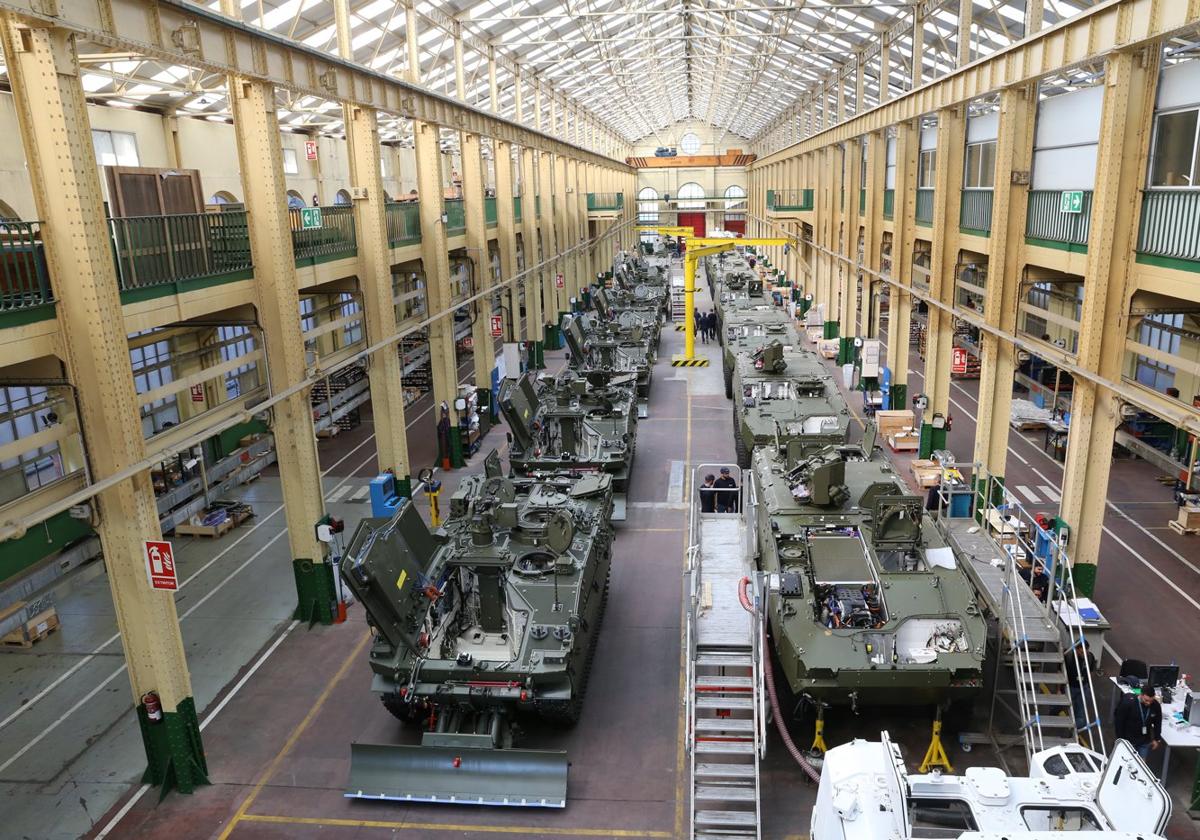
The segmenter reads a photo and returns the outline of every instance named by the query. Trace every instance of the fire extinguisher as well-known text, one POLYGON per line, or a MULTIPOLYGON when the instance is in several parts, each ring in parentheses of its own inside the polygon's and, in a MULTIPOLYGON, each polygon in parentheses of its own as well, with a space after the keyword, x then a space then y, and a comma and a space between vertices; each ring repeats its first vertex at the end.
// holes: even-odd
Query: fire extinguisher
POLYGON ((157 723, 163 721, 163 713, 160 699, 156 692, 151 691, 143 695, 141 699, 144 708, 148 719, 151 723, 157 723))

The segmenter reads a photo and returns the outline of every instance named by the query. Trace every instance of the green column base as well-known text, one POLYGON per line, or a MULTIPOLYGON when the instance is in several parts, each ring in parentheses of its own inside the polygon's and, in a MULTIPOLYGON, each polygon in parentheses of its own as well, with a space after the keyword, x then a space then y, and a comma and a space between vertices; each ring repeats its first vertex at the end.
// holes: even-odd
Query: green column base
POLYGON ((1093 597, 1098 569, 1097 564, 1083 563, 1077 563, 1072 566, 1072 574, 1077 594, 1089 598, 1093 597))
POLYGON ((545 369, 544 349, 545 349, 543 340, 535 340, 533 344, 531 355, 529 361, 529 367, 533 369, 540 370, 545 369))
POLYGON ((409 475, 404 477, 395 479, 396 492, 399 497, 412 499, 412 481, 409 475))
POLYGON ((155 722, 150 721, 144 706, 139 704, 137 714, 147 760, 147 766, 141 782, 160 787, 159 802, 173 789, 190 795, 197 786, 210 784, 194 701, 189 697, 179 702, 175 711, 164 711, 162 720, 155 722))
POLYGON ((798 302, 799 303, 798 312, 801 317, 805 316, 810 309, 811 309, 812 301, 804 297, 801 290, 797 290, 797 294, 800 295, 798 302))
POLYGON ((934 450, 946 448, 947 431, 943 428, 935 428, 929 423, 922 423, 919 442, 918 457, 922 459, 928 459, 934 450))
POLYGON ((306 559, 294 559, 293 567, 298 597, 298 605, 294 613, 294 618, 308 623, 310 627, 317 623, 328 625, 333 623, 335 612, 334 568, 332 564, 306 559))
POLYGON ((450 462, 451 468, 460 468, 465 466, 465 460, 461 435, 461 428, 458 426, 451 426, 449 433, 450 462))
POLYGON ((840 324, 836 321, 825 321, 824 326, 823 339, 833 339, 839 337, 839 330, 840 324))
MULTIPOLYGON (((979 522, 983 524, 984 509, 989 500, 986 499, 988 482, 987 478, 976 478, 974 484, 976 498, 974 518, 979 522)), ((1004 478, 999 476, 992 476, 992 498, 989 503, 996 505, 1002 503, 1003 497, 1004 478)))
POLYGON ((854 362, 855 353, 854 338, 843 336, 839 338, 839 347, 836 359, 836 364, 841 365, 854 362))
POLYGON ((485 435, 494 421, 494 408, 492 404, 490 388, 476 388, 479 407, 480 427, 480 435, 485 435))
POLYGON ((889 398, 889 410, 901 410, 907 408, 907 387, 906 383, 894 384, 890 385, 889 398))

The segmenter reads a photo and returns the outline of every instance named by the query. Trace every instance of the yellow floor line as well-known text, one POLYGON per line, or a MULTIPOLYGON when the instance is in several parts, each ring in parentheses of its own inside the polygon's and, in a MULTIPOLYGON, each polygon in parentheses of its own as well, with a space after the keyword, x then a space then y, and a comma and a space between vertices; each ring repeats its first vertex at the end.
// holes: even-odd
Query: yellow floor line
POLYGON ((373 634, 366 632, 327 684, 305 717, 292 732, 288 739, 259 778, 256 784, 226 827, 219 836, 219 840, 226 840, 240 821, 247 818, 246 813, 280 765, 285 757, 315 718, 335 688, 350 668, 359 658, 363 650, 373 634))
POLYGON ((426 823, 395 821, 300 817, 250 814, 242 817, 242 821, 274 824, 386 829, 430 832, 441 831, 460 833, 483 833, 516 834, 527 836, 566 836, 634 838, 671 838, 673 833, 667 831, 605 828, 564 828, 488 825, 426 823))

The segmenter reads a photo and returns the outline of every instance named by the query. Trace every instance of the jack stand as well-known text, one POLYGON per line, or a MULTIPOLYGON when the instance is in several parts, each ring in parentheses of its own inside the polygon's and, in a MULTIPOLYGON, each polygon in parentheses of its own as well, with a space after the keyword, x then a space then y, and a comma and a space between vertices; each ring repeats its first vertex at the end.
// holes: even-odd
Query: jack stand
POLYGON ((933 767, 939 767, 949 774, 954 772, 941 740, 942 726, 942 712, 939 706, 933 723, 931 741, 918 772, 926 775, 933 767))
POLYGON ((810 753, 824 755, 827 751, 827 746, 823 738, 825 703, 817 701, 817 715, 815 725, 814 736, 812 744, 810 748, 810 753))

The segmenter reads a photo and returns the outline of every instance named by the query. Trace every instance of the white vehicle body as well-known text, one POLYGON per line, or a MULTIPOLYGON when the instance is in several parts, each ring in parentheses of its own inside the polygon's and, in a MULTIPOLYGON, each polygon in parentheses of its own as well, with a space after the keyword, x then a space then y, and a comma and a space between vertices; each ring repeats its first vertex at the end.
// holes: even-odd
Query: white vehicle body
POLYGON ((1164 832, 1171 813, 1171 799, 1128 742, 1118 740, 1109 759, 1078 746, 1056 747, 1036 754, 1030 777, 1010 777, 997 767, 969 767, 963 775, 909 774, 898 746, 883 732, 880 741, 853 740, 826 753, 810 829, 810 840, 907 840, 911 838, 959 838, 963 840, 1047 840, 1069 830, 1071 838, 1154 840, 1164 832))

